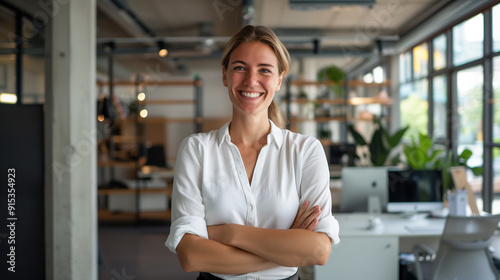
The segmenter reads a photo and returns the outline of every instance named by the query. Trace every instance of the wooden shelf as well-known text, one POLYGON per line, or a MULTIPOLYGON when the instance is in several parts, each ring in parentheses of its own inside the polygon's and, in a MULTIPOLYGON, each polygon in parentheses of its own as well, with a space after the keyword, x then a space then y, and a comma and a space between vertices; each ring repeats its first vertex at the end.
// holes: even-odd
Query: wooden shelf
POLYGON ((194 86, 192 85, 201 86, 203 84, 201 80, 197 80, 173 81, 144 81, 140 82, 132 81, 127 81, 121 80, 123 81, 115 81, 111 83, 107 81, 98 81, 95 83, 99 86, 115 85, 120 86, 137 86, 135 85, 144 86, 150 85, 165 86, 194 86))
POLYGON ((335 145, 344 145, 342 144, 344 143, 334 142, 328 139, 319 139, 319 140, 324 146, 335 145))
POLYGON ((342 116, 337 116, 339 117, 316 117, 313 119, 317 122, 323 122, 336 121, 345 122, 346 120, 346 118, 342 116))
POLYGON ((193 100, 156 100, 152 99, 150 100, 146 100, 137 102, 140 104, 149 105, 172 105, 183 104, 190 105, 195 103, 195 101, 193 100))
MULTIPOLYGON (((132 195, 136 194, 137 190, 136 189, 116 188, 114 189, 98 189, 98 195, 111 195, 109 194, 118 195, 132 195)), ((139 193, 144 194, 164 193, 170 196, 171 196, 172 192, 172 188, 144 188, 139 190, 139 193)))
POLYGON ((377 104, 389 106, 393 105, 393 100, 389 98, 366 97, 354 97, 348 99, 347 102, 348 105, 358 105, 373 104, 377 104))
POLYGON ((102 209, 98 210, 98 220, 102 221, 103 220, 110 221, 108 220, 119 221, 132 221, 136 219, 136 214, 133 212, 114 212, 107 210, 102 209))
POLYGON ((291 117, 291 122, 305 122, 310 121, 319 122, 323 122, 336 121, 345 122, 347 118, 343 117, 321 117, 309 118, 291 117))
MULTIPOLYGON (((356 118, 350 117, 346 120, 349 122, 372 122, 373 120, 373 118, 356 118)), ((379 117, 381 120, 390 121, 390 117, 384 117, 380 118, 380 115, 379 117)))
POLYGON ((345 99, 337 98, 335 99, 318 99, 314 102, 322 104, 339 105, 344 105, 346 104, 346 100, 345 99))
MULTIPOLYGON (((113 124, 121 129, 117 130, 123 135, 111 135, 109 131, 106 136, 114 145, 109 145, 112 150, 108 150, 106 146, 100 147, 103 152, 101 159, 111 158, 114 160, 102 160, 97 162, 99 167, 127 167, 134 168, 135 179, 139 179, 139 174, 147 162, 145 155, 141 157, 136 161, 120 161, 120 159, 129 159, 130 150, 138 147, 145 148, 148 141, 154 145, 163 145, 166 151, 167 146, 165 136, 168 124, 173 123, 184 123, 193 125, 195 132, 201 132, 201 124, 205 124, 205 120, 201 115, 203 81, 197 78, 192 80, 183 80, 161 81, 156 80, 146 81, 129 81, 125 80, 108 82, 97 82, 97 86, 113 85, 118 86, 133 86, 139 98, 139 93, 150 85, 155 87, 164 86, 189 86, 194 88, 194 93, 192 98, 188 95, 168 96, 168 91, 164 91, 165 96, 157 96, 137 102, 140 108, 159 105, 168 105, 179 106, 190 105, 193 110, 193 117, 167 117, 160 113, 154 117, 150 115, 145 118, 140 117, 137 113, 124 120, 117 119, 113 124)), ((116 188, 112 189, 98 188, 97 192, 102 200, 101 207, 109 208, 109 195, 127 195, 135 199, 137 204, 145 203, 138 199, 138 195, 149 194, 153 196, 164 196, 171 199, 173 188, 164 186, 171 185, 173 175, 162 172, 162 179, 167 181, 167 185, 158 185, 159 188, 148 188, 147 181, 140 182, 136 185, 130 185, 131 188, 116 188)), ((128 220, 135 221, 143 219, 170 220, 170 211, 154 211, 142 210, 146 207, 128 207, 126 212, 119 212, 103 209, 98 212, 99 219, 110 220, 128 220)), ((106 169, 102 168, 98 171, 105 173, 106 169)), ((114 179, 114 173, 110 173, 112 180, 114 179)), ((157 176, 160 171, 156 171, 157 176)))
MULTIPOLYGON (((135 221, 137 217, 135 212, 113 212, 108 210, 100 209, 98 212, 98 219, 101 221, 124 221, 122 222, 129 221, 135 221)), ((141 211, 139 215, 140 219, 149 219, 171 221, 171 210, 166 210, 164 211, 141 211)))
POLYGON ((145 118, 141 118, 139 119, 139 123, 157 124, 166 123, 192 123, 196 121, 192 118, 174 118, 154 117, 147 117, 145 118))
MULTIPOLYGON (((341 98, 329 99, 319 99, 315 100, 303 99, 295 99, 291 100, 291 103, 301 104, 316 103, 322 104, 339 105, 351 105, 353 106, 358 105, 373 104, 377 104, 389 106, 393 105, 393 100, 389 98, 365 97, 354 97, 346 100, 341 98)), ((283 102, 287 103, 287 100, 283 100, 283 102)))
POLYGON ((123 143, 136 143, 137 139, 136 136, 130 135, 113 135, 112 139, 114 143, 120 144, 123 143))
POLYGON ((118 167, 135 168, 136 166, 136 162, 134 161, 113 161, 108 160, 104 161, 98 161, 98 166, 101 167, 118 167))
POLYGON ((141 211, 140 216, 141 219, 146 219, 163 220, 170 221, 171 219, 171 210, 167 210, 165 211, 141 211))
MULTIPOLYGON (((322 86, 320 85, 331 86, 339 85, 341 86, 345 85, 345 82, 340 82, 342 83, 337 84, 331 81, 326 81, 322 82, 318 81, 298 80, 294 81, 292 81, 290 85, 299 86, 322 86)), ((390 80, 385 81, 381 83, 368 83, 361 81, 355 80, 351 80, 346 84, 349 86, 357 86, 374 87, 387 86, 391 84, 390 80)))

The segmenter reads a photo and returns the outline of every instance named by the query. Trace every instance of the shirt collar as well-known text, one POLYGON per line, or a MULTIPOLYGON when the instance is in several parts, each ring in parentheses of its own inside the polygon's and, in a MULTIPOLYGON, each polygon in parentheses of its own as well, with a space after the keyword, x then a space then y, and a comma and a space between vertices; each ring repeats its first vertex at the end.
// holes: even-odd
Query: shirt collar
MULTIPOLYGON (((268 144, 272 142, 274 142, 277 148, 280 149, 283 141, 283 130, 278 127, 270 120, 269 121, 271 125, 271 130, 270 134, 268 134, 267 138, 267 142, 268 144)), ((227 123, 219 129, 218 136, 218 141, 219 147, 225 141, 229 143, 231 142, 231 139, 229 133, 229 126, 231 122, 230 120, 228 123, 227 123)))

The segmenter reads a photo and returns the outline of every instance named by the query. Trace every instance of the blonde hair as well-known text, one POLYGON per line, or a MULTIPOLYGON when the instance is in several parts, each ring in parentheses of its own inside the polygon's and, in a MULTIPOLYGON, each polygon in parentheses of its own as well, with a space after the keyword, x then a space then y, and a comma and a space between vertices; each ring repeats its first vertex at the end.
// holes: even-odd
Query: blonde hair
MULTIPOLYGON (((257 26, 247 25, 234 34, 227 44, 222 56, 221 65, 227 70, 231 53, 242 43, 261 42, 271 47, 276 55, 278 62, 278 70, 279 74, 284 76, 290 71, 290 56, 287 50, 275 34, 270 28, 263 26, 257 26)), ((286 121, 281 112, 279 107, 275 101, 273 100, 268 109, 268 117, 279 127, 285 129, 286 121)))

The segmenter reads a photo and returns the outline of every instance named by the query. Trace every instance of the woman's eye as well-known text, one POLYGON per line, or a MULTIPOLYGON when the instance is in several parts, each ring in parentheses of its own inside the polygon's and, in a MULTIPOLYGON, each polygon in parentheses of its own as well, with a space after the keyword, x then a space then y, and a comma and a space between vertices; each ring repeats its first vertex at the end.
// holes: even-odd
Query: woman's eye
POLYGON ((271 73, 271 71, 267 69, 261 69, 261 72, 266 73, 271 73))
POLYGON ((234 66, 234 70, 244 70, 244 67, 240 66, 236 66, 235 68, 234 66))

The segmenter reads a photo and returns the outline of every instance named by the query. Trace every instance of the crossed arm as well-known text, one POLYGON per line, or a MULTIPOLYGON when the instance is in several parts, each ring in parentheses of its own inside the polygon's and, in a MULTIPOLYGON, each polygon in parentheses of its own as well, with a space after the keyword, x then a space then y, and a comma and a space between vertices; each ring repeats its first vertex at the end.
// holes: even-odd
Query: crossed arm
POLYGON ((279 266, 300 266, 316 264, 321 265, 325 263, 330 255, 331 245, 331 240, 326 234, 313 231, 318 222, 317 218, 322 210, 316 205, 308 209, 309 204, 306 200, 299 210, 291 228, 286 230, 278 229, 266 229, 234 224, 221 225, 208 227, 209 239, 186 233, 177 247, 177 253, 183 269, 187 271, 208 271, 213 273, 230 274, 240 274, 264 270, 279 266))

